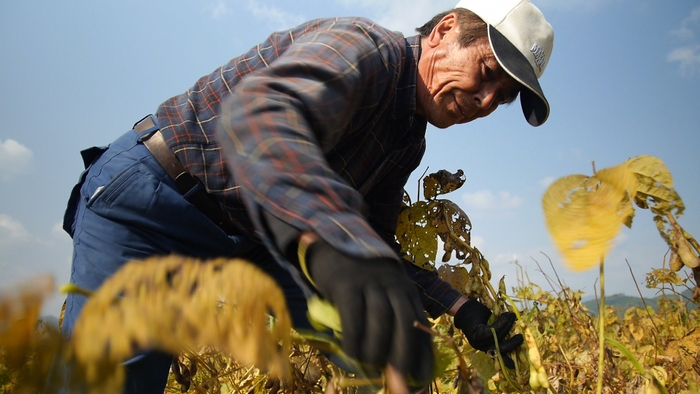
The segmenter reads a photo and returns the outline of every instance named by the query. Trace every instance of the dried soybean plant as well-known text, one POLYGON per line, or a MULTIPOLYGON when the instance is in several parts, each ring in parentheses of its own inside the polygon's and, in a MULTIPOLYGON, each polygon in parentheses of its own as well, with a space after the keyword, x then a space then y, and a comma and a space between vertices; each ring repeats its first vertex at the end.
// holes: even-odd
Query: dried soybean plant
MULTIPOLYGON (((638 156, 630 159, 620 165, 595 172, 592 176, 572 175, 558 179, 547 189, 542 202, 548 230, 564 259, 573 270, 584 270, 595 266, 612 247, 613 242, 623 224, 631 228, 635 213, 634 206, 651 211, 659 233, 671 250, 670 267, 675 273, 685 266, 693 270, 696 277, 700 277, 700 244, 680 226, 676 218, 683 213, 685 206, 675 190, 671 173, 661 160, 652 156, 638 156)), ((696 287, 694 293, 695 299, 700 298, 700 288, 696 287)))
POLYGON ((54 292, 54 280, 50 277, 39 277, 29 282, 22 283, 5 290, 0 296, 0 393, 32 393, 43 392, 48 374, 50 370, 54 355, 60 353, 65 345, 57 327, 39 320, 39 316, 43 303, 54 292))
POLYGON ((75 377, 86 382, 93 392, 102 392, 121 376, 119 363, 143 349, 158 349, 173 354, 202 345, 212 346, 246 364, 253 364, 266 370, 273 376, 286 379, 289 375, 290 319, 282 292, 273 280, 257 267, 243 260, 218 259, 205 261, 175 256, 152 258, 128 263, 102 285, 88 300, 76 324, 73 334, 73 357, 77 367, 75 377))
MULTIPOLYGON (((676 272, 685 266, 693 270, 696 280, 694 298, 698 299, 700 291, 697 279, 700 265, 698 244, 677 222, 676 217, 682 214, 684 206, 674 187, 671 173, 662 161, 653 156, 639 156, 628 160, 620 165, 595 172, 592 176, 572 175, 561 178, 550 185, 542 200, 548 230, 566 263, 574 270, 584 270, 599 264, 600 272, 601 310, 606 312, 604 287, 604 257, 612 247, 612 243, 619 232, 622 224, 631 227, 635 213, 633 202, 640 208, 652 210, 658 231, 671 250, 671 269, 676 272)), ((665 379, 657 376, 658 369, 645 371, 625 346, 614 339, 606 338, 606 313, 601 313, 599 317, 599 353, 597 393, 603 392, 605 343, 614 346, 626 355, 645 377, 652 381, 655 391, 666 392, 665 379)))
MULTIPOLYGON (((239 260, 201 261, 172 256, 130 263, 92 295, 76 327, 74 341, 65 343, 50 325, 35 325, 42 299, 51 294, 52 283, 27 285, 12 294, 0 295, 0 392, 41 392, 53 355, 63 356, 74 370, 75 383, 87 392, 119 392, 123 372, 117 364, 142 348, 158 348, 178 355, 167 392, 228 393, 291 393, 354 392, 355 387, 365 383, 343 372, 291 330, 282 294, 273 281, 253 266, 239 260)), ((455 203, 439 197, 464 185, 464 173, 441 171, 423 178, 425 200, 412 203, 407 195, 396 233, 407 259, 426 269, 432 269, 468 297, 477 297, 497 313, 510 309, 520 316, 515 330, 527 334, 527 344, 515 352, 516 370, 504 370, 497 359, 473 350, 447 315, 433 321, 437 359, 436 374, 429 393, 516 392, 594 392, 596 378, 604 377, 607 392, 698 392, 698 313, 670 300, 660 303, 658 312, 636 309, 628 311, 622 321, 610 307, 602 306, 605 337, 606 370, 595 369, 596 321, 582 304, 580 291, 558 297, 526 282, 515 297, 532 301, 533 307, 518 311, 507 295, 503 279, 496 290, 491 286, 488 261, 471 243, 471 221, 455 203), (444 244, 443 264, 435 266, 439 238, 444 244), (631 362, 619 362, 622 354, 631 362)), ((630 224, 634 210, 631 203, 651 210, 660 232, 682 264, 674 256, 667 276, 657 269, 651 275, 653 284, 664 283, 685 265, 696 271, 685 247, 697 258, 698 244, 677 222, 684 208, 662 163, 655 158, 641 157, 628 161, 625 168, 599 171, 592 177, 578 176, 565 182, 571 189, 557 192, 561 199, 548 209, 575 209, 587 219, 568 218, 571 225, 585 229, 586 237, 565 233, 562 244, 573 249, 592 243, 599 246, 593 257, 610 247, 598 238, 595 225, 602 221, 606 234, 614 234, 621 224, 630 224), (596 214, 599 210, 615 216, 612 225, 596 214)), ((573 256, 591 256, 583 251, 573 250, 573 256)), ((561 222, 553 227, 568 230, 561 222)), ((586 265, 598 262, 589 257, 586 265)))
POLYGON ((438 270, 438 274, 457 289, 469 297, 478 298, 496 314, 500 314, 501 307, 496 301, 498 295, 489 282, 491 278, 489 263, 478 249, 471 245, 471 234, 472 224, 466 213, 455 202, 437 197, 455 191, 463 185, 466 179, 462 170, 452 173, 445 170, 441 170, 423 178, 423 194, 426 200, 418 200, 413 204, 408 193, 404 193, 404 205, 399 217, 396 235, 401 246, 403 258, 424 269, 431 270, 438 270), (438 238, 444 243, 442 263, 450 262, 452 255, 459 263, 436 266, 438 242, 438 238), (469 271, 464 267, 468 265, 472 266, 469 271))
MULTIPOLYGON (((466 179, 462 170, 452 173, 442 170, 423 178, 423 194, 426 199, 412 202, 408 194, 404 193, 404 205, 399 217, 396 235, 401 246, 403 258, 426 270, 436 270, 440 277, 469 298, 477 298, 494 312, 495 317, 514 306, 508 305, 504 279, 499 282, 497 292, 490 283, 492 276, 488 261, 478 249, 471 244, 472 223, 466 213, 455 202, 437 197, 452 192, 462 187, 466 179), (443 242, 442 264, 437 265, 438 239, 443 242), (450 263, 453 257, 457 263, 450 263)), ((456 393, 471 392, 476 381, 492 391, 521 391, 529 379, 526 369, 513 373, 505 371, 499 359, 493 359, 481 352, 475 352, 468 344, 463 336, 454 329, 452 322, 443 316, 435 322, 434 329, 439 330, 449 327, 446 332, 436 332, 438 356, 436 370, 443 374, 436 377, 435 385, 445 390, 444 383, 448 382, 456 387, 456 393), (448 376, 450 371, 457 374, 453 377, 448 376), (457 348, 451 344, 454 339, 457 348), (468 358, 464 362, 462 356, 468 358)))

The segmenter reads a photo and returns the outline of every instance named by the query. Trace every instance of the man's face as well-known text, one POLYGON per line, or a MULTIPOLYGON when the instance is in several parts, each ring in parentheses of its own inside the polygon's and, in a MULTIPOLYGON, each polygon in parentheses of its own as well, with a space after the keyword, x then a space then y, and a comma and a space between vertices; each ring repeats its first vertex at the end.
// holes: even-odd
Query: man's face
POLYGON ((445 128, 455 124, 465 123, 490 114, 501 104, 512 101, 516 97, 521 85, 503 70, 498 63, 486 38, 481 39, 464 48, 458 42, 458 27, 455 17, 450 19, 450 14, 444 18, 429 37, 423 39, 423 49, 419 65, 419 79, 417 113, 424 116, 430 123, 439 128, 445 128))

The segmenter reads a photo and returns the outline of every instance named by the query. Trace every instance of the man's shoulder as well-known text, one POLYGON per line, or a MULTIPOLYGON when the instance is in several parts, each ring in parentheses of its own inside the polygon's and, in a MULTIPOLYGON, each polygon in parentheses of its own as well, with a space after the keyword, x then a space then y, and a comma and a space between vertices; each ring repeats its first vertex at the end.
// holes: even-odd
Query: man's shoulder
POLYGON ((389 29, 366 17, 336 17, 334 18, 323 18, 312 20, 300 26, 294 30, 309 31, 337 31, 362 32, 382 37, 385 39, 404 43, 404 35, 400 32, 389 29))
POLYGON ((329 17, 310 20, 304 24, 306 25, 330 28, 341 28, 345 26, 361 25, 367 27, 390 31, 371 19, 366 17, 354 16, 342 16, 340 17, 329 17))
POLYGON ((296 43, 309 42, 319 43, 317 42, 333 43, 333 47, 338 48, 338 42, 346 45, 345 49, 363 52, 379 50, 386 56, 385 60, 394 63, 405 57, 407 49, 407 41, 402 33, 387 28, 368 18, 362 17, 338 17, 334 18, 325 18, 312 20, 294 29, 291 35, 296 43))

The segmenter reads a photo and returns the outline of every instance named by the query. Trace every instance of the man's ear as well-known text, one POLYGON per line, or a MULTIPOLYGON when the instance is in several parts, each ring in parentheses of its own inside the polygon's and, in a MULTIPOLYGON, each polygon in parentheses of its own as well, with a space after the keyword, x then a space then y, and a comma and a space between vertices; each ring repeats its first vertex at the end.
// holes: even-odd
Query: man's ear
POLYGON ((435 47, 439 45, 445 38, 450 31, 457 29, 458 25, 457 18, 457 14, 453 12, 448 14, 443 17, 440 21, 433 29, 428 37, 427 43, 431 47, 435 47))

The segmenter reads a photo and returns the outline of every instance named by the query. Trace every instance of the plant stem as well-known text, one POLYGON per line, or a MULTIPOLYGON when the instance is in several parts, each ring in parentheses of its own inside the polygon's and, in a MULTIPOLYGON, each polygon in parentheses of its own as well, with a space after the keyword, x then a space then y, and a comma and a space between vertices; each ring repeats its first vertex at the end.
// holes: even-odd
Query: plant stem
POLYGON ((610 338, 606 338, 607 342, 618 348, 632 364, 635 369, 642 375, 649 380, 654 387, 660 392, 664 394, 668 394, 668 390, 665 388, 664 383, 660 382, 653 374, 644 369, 644 368, 635 357, 630 350, 626 348, 623 344, 615 340, 610 338))
POLYGON ((604 258, 601 256, 600 267, 600 285, 601 295, 599 317, 599 352, 598 369, 597 390, 597 394, 602 394, 603 381, 604 367, 605 321, 606 310, 605 305, 604 275, 604 258))
POLYGON ((654 327, 654 332, 652 333, 654 337, 656 343, 656 336, 659 332, 658 328, 657 328, 653 317, 649 311, 649 308, 640 290, 633 271, 627 259, 625 259, 629 270, 632 277, 641 300, 644 306, 645 311, 650 321, 654 327))

